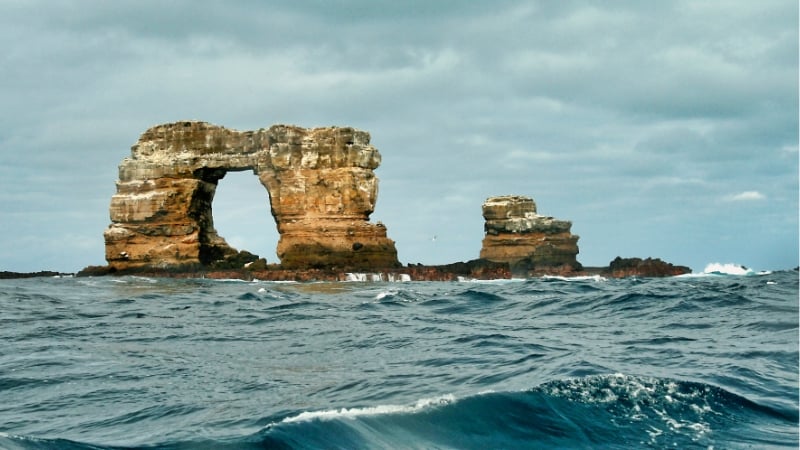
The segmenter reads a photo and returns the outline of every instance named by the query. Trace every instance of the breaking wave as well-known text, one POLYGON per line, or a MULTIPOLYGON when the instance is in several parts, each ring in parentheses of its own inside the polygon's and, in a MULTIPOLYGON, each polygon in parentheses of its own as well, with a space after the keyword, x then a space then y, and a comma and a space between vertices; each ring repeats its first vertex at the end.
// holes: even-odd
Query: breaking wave
POLYGON ((705 275, 727 275, 740 276, 763 275, 767 275, 773 273, 770 271, 761 271, 757 272, 743 265, 732 263, 719 263, 716 262, 707 264, 702 273, 705 275))
MULTIPOLYGON (((367 405, 348 408, 304 412, 275 418, 260 431, 251 435, 215 440, 168 442, 142 448, 180 449, 196 447, 230 449, 280 448, 529 448, 666 448, 791 447, 766 431, 790 425, 798 420, 796 411, 782 411, 759 405, 745 398, 714 386, 696 382, 613 374, 563 379, 546 383, 526 391, 508 392, 487 392, 462 398, 446 395, 421 400, 409 405, 367 405)), ((113 449, 122 447, 103 447, 61 439, 50 440, 0 434, 0 447, 12 449, 113 449)))

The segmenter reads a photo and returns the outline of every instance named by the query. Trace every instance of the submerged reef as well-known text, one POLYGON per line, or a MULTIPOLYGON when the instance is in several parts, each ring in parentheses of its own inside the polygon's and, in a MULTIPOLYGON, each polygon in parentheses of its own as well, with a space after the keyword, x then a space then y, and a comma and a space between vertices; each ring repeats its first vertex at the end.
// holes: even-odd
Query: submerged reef
POLYGON ((377 200, 378 180, 374 172, 382 160, 379 151, 370 144, 370 133, 348 127, 304 128, 283 124, 253 131, 237 131, 200 121, 184 121, 154 126, 144 132, 119 165, 119 178, 109 207, 111 223, 104 233, 106 266, 87 266, 77 275, 136 274, 169 277, 196 277, 307 281, 383 280, 387 281, 426 280, 490 279, 547 275, 666 276, 689 272, 689 268, 668 264, 657 259, 617 258, 606 268, 584 268, 577 260, 579 236, 571 234, 571 222, 537 214, 536 205, 531 197, 512 195, 487 198, 482 207, 485 233, 479 259, 437 266, 415 265, 400 266, 397 251, 383 224, 368 222, 377 200), (278 263, 270 263, 257 255, 230 247, 214 228, 212 206, 217 184, 229 171, 253 171, 262 185, 280 236, 277 246, 278 263))

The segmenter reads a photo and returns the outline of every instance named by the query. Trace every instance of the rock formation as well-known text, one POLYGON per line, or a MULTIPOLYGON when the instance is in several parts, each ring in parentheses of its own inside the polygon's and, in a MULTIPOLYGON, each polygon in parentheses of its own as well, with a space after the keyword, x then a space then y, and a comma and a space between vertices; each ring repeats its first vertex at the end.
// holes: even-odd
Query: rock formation
POLYGON ((681 275, 691 273, 691 268, 684 266, 677 266, 663 261, 657 258, 648 258, 644 259, 638 258, 622 258, 618 256, 610 262, 608 268, 603 273, 608 276, 618 278, 634 276, 643 277, 665 277, 681 275))
POLYGON ((508 263, 513 267, 521 268, 526 271, 564 267, 567 271, 580 269, 581 265, 575 259, 579 251, 577 246, 578 236, 571 234, 571 222, 538 215, 532 198, 521 196, 501 196, 488 198, 482 206, 486 232, 479 257, 491 261, 508 263))
POLYGON ((370 143, 369 133, 351 128, 332 127, 309 129, 284 125, 253 131, 236 131, 202 122, 191 121, 159 125, 144 132, 120 165, 116 194, 111 198, 110 212, 111 224, 104 234, 107 260, 112 271, 150 267, 173 268, 209 265, 228 258, 235 258, 237 254, 213 228, 212 204, 217 183, 230 171, 252 170, 266 190, 280 236, 276 251, 285 269, 395 267, 399 265, 394 242, 387 237, 385 226, 368 222, 377 200, 378 181, 373 171, 380 163, 380 154, 370 143))

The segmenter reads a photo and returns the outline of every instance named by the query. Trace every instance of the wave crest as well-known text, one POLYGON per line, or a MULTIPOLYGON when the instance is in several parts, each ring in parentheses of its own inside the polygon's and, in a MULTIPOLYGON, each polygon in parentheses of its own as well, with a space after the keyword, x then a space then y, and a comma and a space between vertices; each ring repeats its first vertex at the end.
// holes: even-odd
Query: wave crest
POLYGON ((414 414, 428 408, 447 405, 455 401, 454 395, 444 395, 436 397, 418 400, 414 405, 382 405, 367 407, 347 408, 309 412, 303 412, 297 415, 283 419, 280 423, 290 423, 317 420, 334 420, 344 418, 352 419, 364 416, 370 416, 392 414, 414 414))
POLYGON ((703 271, 703 274, 722 275, 754 275, 755 273, 753 270, 739 264, 729 263, 719 263, 716 262, 707 264, 703 271))
POLYGON ((301 413, 273 423, 262 431, 262 443, 272 446, 298 447, 383 448, 402 447, 411 441, 421 448, 540 447, 574 448, 649 446, 722 446, 746 444, 759 446, 770 438, 759 428, 767 422, 789 427, 796 420, 717 387, 694 382, 613 374, 592 376, 552 381, 523 392, 488 392, 457 399, 450 395, 421 400, 411 405, 388 405, 301 413), (741 430, 743 417, 753 427, 745 431, 741 430), (331 436, 336 436, 336 442, 330 442, 331 436))

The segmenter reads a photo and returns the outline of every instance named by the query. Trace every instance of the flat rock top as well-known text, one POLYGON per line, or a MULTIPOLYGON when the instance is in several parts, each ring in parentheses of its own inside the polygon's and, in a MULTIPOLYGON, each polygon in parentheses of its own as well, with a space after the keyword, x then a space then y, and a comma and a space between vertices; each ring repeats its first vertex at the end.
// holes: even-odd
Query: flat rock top
POLYGON ((512 195, 502 196, 489 197, 482 205, 483 217, 487 220, 499 220, 517 218, 529 218, 536 215, 536 205, 533 199, 529 197, 512 195))
POLYGON ((245 154, 268 150, 273 144, 286 144, 304 147, 342 148, 350 146, 369 147, 370 137, 368 132, 349 127, 329 127, 305 128, 293 125, 277 124, 265 129, 241 131, 200 121, 181 121, 153 126, 142 133, 138 141, 132 148, 132 158, 137 159, 165 160, 176 154, 187 154, 202 155, 218 153, 225 154, 245 154))

